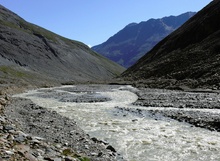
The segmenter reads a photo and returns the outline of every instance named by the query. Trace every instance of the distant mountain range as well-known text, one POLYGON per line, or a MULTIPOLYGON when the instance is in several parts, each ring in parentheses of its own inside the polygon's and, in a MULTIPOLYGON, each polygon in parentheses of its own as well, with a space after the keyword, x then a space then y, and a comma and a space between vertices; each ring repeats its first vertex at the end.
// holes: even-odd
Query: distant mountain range
POLYGON ((135 82, 140 85, 143 84, 148 87, 158 87, 163 88, 165 87, 186 86, 193 88, 209 88, 220 89, 220 1, 218 0, 213 1, 199 12, 183 25, 160 42, 134 65, 127 70, 122 74, 123 78, 132 82, 135 82))
POLYGON ((110 79, 118 75, 124 71, 124 68, 91 50, 89 47, 80 42, 67 39, 58 35, 33 24, 29 23, 4 7, 0 5, 0 77, 1 81, 9 82, 14 80, 17 81, 22 81, 31 83, 46 82, 76 82, 101 81, 110 79))
POLYGON ((132 65, 147 52, 153 48, 157 43, 168 35, 179 27, 195 14, 195 12, 188 12, 177 16, 171 16, 158 19, 150 19, 150 20, 138 23, 132 23, 128 25, 113 36, 111 37, 105 42, 99 45, 91 47, 93 50, 127 68, 132 65))

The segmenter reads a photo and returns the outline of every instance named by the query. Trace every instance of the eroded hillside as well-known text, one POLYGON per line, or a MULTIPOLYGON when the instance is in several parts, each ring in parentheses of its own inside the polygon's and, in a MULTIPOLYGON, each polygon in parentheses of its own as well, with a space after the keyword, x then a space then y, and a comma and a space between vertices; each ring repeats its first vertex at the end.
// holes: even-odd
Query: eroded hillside
POLYGON ((0 76, 2 81, 8 82, 9 80, 20 81, 31 83, 46 82, 59 82, 63 83, 68 82, 79 82, 81 83, 91 81, 93 82, 98 81, 108 80, 120 74, 124 69, 124 68, 92 51, 88 46, 80 42, 67 39, 33 24, 27 22, 12 12, 0 5, 0 76))

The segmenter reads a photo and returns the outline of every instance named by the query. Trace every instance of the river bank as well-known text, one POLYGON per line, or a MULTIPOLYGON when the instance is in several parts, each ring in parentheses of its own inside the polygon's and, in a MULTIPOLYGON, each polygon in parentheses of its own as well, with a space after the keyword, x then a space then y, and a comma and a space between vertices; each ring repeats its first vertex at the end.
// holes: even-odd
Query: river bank
POLYGON ((50 160, 51 161, 87 161, 91 160, 104 161, 110 161, 115 160, 117 154, 112 146, 107 143, 101 141, 96 138, 92 138, 87 134, 77 125, 75 121, 62 116, 45 108, 38 106, 28 99, 16 98, 11 97, 11 93, 18 93, 24 89, 7 87, 1 90, 0 104, 0 160, 5 161, 25 160, 38 161, 50 160))
POLYGON ((205 128, 214 131, 220 132, 220 90, 207 90, 197 89, 184 91, 182 90, 155 89, 145 88, 141 88, 137 93, 139 99, 133 104, 139 106, 143 106, 147 108, 153 108, 154 110, 149 111, 154 115, 160 114, 166 117, 169 117, 176 120, 183 122, 187 122, 195 126, 205 128), (164 111, 159 109, 164 108, 164 111))

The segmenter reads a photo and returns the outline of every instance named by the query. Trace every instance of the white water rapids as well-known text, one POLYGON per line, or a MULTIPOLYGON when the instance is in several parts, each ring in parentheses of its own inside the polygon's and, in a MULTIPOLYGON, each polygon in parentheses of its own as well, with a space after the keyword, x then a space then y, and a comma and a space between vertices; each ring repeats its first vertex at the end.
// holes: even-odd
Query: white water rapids
MULTIPOLYGON (((122 154, 124 159, 130 161, 220 161, 220 133, 192 126, 189 124, 180 122, 170 119, 162 118, 156 119, 147 112, 148 108, 144 107, 130 105, 138 99, 137 95, 127 89, 135 90, 130 86, 123 86, 112 89, 94 92, 92 94, 98 97, 103 97, 112 99, 104 102, 79 103, 73 102, 61 102, 60 99, 64 93, 74 97, 82 95, 86 93, 85 91, 81 93, 69 90, 63 90, 66 88, 70 89, 75 86, 62 86, 64 87, 56 88, 44 89, 29 91, 26 93, 16 95, 16 97, 21 97, 31 99, 36 104, 50 109, 56 111, 62 115, 75 120, 79 126, 91 136, 107 142, 111 144, 116 149, 118 153, 122 154), (122 107, 128 109, 139 109, 146 110, 144 116, 136 113, 121 110, 114 107, 122 107), (56 96, 52 97, 50 93, 56 93, 56 96), (42 94, 47 96, 49 93, 50 97, 42 97, 42 94)), ((165 108, 161 108, 161 110, 165 110, 165 108)))

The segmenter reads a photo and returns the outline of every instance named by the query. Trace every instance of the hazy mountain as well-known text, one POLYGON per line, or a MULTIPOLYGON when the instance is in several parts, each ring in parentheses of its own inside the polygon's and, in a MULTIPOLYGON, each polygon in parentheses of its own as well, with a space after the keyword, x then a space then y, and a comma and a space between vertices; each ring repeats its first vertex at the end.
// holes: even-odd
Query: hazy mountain
POLYGON ((27 22, 12 12, 0 5, 0 76, 2 80, 9 78, 18 80, 31 81, 48 80, 60 82, 66 82, 70 81, 77 82, 96 81, 109 79, 116 76, 122 72, 124 68, 96 53, 88 47, 80 42, 67 39, 58 35, 33 24, 27 22))
POLYGON ((153 83, 156 87, 160 84, 161 87, 164 86, 187 85, 191 87, 210 87, 219 88, 220 86, 220 24, 220 1, 218 0, 213 1, 183 25, 159 43, 133 66, 123 73, 123 77, 128 80, 141 82, 149 85, 150 87, 153 83))
POLYGON ((177 16, 172 16, 166 17, 159 19, 150 19, 150 20, 138 23, 132 23, 128 25, 105 42, 99 45, 93 47, 91 48, 106 57, 116 62, 125 67, 129 67, 132 65, 147 52, 151 49, 161 40, 179 27, 196 13, 192 12, 188 12, 177 16))

